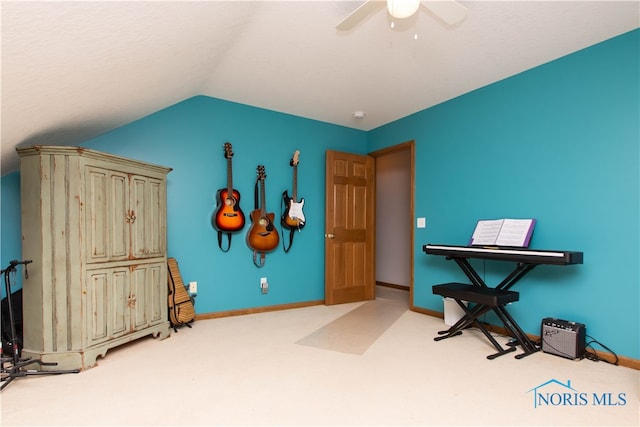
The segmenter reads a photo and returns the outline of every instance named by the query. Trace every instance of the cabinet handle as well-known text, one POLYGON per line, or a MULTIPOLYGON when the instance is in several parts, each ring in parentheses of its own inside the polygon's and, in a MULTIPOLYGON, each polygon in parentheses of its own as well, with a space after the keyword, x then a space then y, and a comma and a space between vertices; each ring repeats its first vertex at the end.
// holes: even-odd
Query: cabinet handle
POLYGON ((136 219, 135 212, 132 210, 127 210, 127 214, 125 218, 126 222, 132 224, 136 219))

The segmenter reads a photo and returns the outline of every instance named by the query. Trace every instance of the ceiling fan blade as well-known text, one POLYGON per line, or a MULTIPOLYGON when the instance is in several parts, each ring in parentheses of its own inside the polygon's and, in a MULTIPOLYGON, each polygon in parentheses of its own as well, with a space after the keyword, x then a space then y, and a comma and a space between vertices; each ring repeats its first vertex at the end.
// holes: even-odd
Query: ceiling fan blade
POLYGON ((428 10, 448 25, 453 25, 462 21, 467 16, 467 8, 463 6, 455 0, 436 0, 430 1, 426 0, 422 2, 422 6, 428 10))
POLYGON ((373 0, 367 0, 348 16, 335 27, 339 31, 346 31, 350 30, 354 28, 368 16, 378 9, 382 9, 385 5, 385 1, 373 0))

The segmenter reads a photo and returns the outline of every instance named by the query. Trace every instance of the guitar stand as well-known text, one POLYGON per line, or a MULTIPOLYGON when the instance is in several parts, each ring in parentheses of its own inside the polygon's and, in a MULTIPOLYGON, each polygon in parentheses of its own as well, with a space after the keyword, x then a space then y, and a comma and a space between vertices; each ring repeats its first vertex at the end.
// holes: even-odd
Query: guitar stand
POLYGON ((25 277, 28 277, 26 266, 31 260, 20 261, 12 260, 7 268, 0 271, 0 274, 4 274, 10 324, 11 340, 11 356, 2 356, 0 373, 2 385, 0 387, 0 391, 4 390, 14 379, 23 377, 39 375, 56 375, 70 373, 79 373, 80 369, 68 370, 60 370, 42 371, 25 369, 30 365, 47 366, 56 366, 58 362, 44 362, 38 359, 24 358, 20 358, 20 352, 14 319, 13 307, 11 298, 10 273, 16 271, 16 266, 20 264, 25 265, 25 277))

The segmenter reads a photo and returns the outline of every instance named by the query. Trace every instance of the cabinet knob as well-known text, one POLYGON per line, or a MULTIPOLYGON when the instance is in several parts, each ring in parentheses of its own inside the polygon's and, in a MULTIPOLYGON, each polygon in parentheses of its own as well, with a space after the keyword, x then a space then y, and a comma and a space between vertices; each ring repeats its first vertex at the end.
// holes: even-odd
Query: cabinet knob
POLYGON ((136 219, 135 212, 132 210, 127 210, 127 214, 125 218, 126 222, 132 224, 136 219))

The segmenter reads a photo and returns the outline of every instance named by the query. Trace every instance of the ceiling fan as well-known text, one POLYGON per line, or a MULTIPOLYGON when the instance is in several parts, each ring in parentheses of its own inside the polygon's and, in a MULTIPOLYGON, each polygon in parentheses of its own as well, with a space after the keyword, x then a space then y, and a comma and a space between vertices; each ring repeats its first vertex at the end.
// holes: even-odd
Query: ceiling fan
POLYGON ((422 2, 419 0, 386 0, 386 2, 378 0, 367 0, 335 27, 339 31, 347 31, 354 28, 369 15, 383 8, 386 4, 388 12, 393 18, 400 19, 404 19, 414 15, 418 10, 421 7, 431 12, 449 26, 459 23, 466 17, 467 9, 455 0, 425 0, 422 2))

